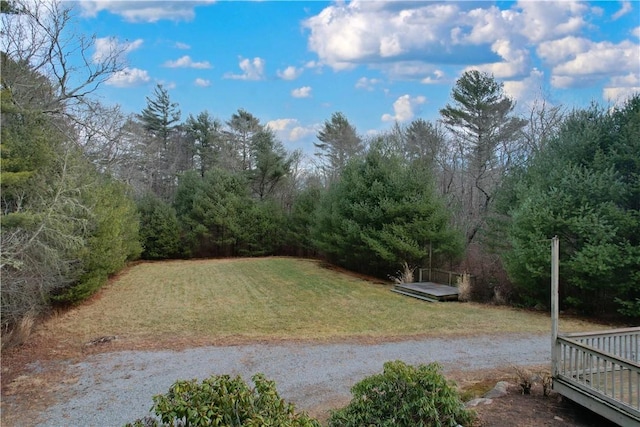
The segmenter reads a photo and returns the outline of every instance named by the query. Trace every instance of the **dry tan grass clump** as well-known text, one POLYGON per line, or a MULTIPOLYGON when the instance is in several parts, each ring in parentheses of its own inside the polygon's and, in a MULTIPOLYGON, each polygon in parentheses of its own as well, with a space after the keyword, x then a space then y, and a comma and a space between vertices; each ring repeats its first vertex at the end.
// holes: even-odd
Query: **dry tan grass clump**
POLYGON ((402 270, 398 271, 395 276, 388 276, 395 284, 411 283, 415 282, 414 272, 416 267, 410 267, 406 261, 403 262, 403 266, 402 270))
POLYGON ((531 389, 534 384, 540 384, 543 389, 543 395, 548 396, 552 387, 552 377, 550 371, 544 369, 537 371, 532 371, 532 370, 514 365, 512 368, 516 376, 518 384, 521 388, 522 394, 531 394, 531 389))
POLYGON ((30 336, 35 326, 36 316, 32 313, 28 313, 22 317, 18 323, 10 330, 3 330, 0 342, 0 347, 2 350, 23 344, 30 336))
POLYGON ((471 300, 471 277, 469 273, 464 273, 457 278, 457 286, 459 293, 458 299, 461 301, 467 301, 471 300))

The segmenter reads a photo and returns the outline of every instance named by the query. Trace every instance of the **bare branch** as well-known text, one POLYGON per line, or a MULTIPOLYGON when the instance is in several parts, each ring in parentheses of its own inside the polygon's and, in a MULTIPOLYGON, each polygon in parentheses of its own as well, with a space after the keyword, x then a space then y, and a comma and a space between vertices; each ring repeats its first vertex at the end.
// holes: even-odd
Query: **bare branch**
POLYGON ((127 46, 117 44, 113 44, 110 51, 97 57, 92 57, 90 53, 95 47, 95 37, 88 37, 77 32, 73 25, 75 18, 73 3, 56 0, 15 0, 15 6, 19 13, 2 15, 1 49, 8 58, 23 67, 28 66, 34 74, 39 74, 48 80, 48 89, 44 82, 34 85, 32 78, 13 73, 4 67, 6 61, 3 59, 2 85, 12 91, 13 99, 20 108, 48 113, 60 113, 70 104, 84 102, 87 95, 93 92, 114 73, 125 68, 122 59, 127 46))

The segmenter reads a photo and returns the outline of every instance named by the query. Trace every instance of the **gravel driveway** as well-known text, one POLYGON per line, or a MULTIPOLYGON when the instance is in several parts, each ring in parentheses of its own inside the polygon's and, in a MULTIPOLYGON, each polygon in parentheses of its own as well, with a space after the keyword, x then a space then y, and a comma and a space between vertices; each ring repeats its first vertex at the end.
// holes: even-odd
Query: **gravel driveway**
POLYGON ((499 367, 511 364, 532 365, 549 363, 550 357, 550 338, 546 335, 509 335, 503 336, 445 339, 426 339, 374 344, 334 343, 327 344, 289 343, 202 347, 178 351, 123 351, 90 356, 80 363, 68 365, 67 376, 79 378, 60 391, 60 402, 41 415, 41 426, 119 426, 150 414, 153 395, 166 392, 176 379, 205 378, 213 374, 240 375, 247 380, 255 373, 261 372, 276 383, 279 394, 286 400, 294 403, 297 410, 313 411, 314 408, 335 407, 335 402, 346 403, 350 397, 350 387, 366 376, 381 372, 384 362, 392 360, 401 360, 409 364, 425 364, 436 361, 443 365, 445 371, 454 369, 469 370, 499 367))

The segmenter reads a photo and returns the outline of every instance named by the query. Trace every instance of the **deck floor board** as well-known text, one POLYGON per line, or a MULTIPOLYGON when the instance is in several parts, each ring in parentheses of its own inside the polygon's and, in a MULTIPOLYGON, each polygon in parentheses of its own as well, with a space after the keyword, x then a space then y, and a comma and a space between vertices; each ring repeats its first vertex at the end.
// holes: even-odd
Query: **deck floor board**
POLYGON ((440 300, 444 300, 457 299, 459 292, 458 288, 451 286, 429 282, 417 282, 413 283, 405 283, 396 285, 395 289, 410 293, 440 300))

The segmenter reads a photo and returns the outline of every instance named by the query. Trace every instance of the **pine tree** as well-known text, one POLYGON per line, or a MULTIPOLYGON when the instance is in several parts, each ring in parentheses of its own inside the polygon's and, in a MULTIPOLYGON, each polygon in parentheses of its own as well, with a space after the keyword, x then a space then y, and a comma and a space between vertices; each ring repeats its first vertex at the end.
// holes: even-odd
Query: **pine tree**
POLYGON ((494 194, 505 173, 512 164, 511 156, 519 137, 519 133, 527 122, 512 115, 515 105, 514 101, 505 95, 502 84, 489 75, 475 70, 465 72, 457 81, 451 95, 454 102, 440 110, 443 123, 454 135, 463 165, 453 196, 457 198, 462 210, 459 216, 459 225, 465 229, 467 243, 471 243, 479 230, 483 227, 489 208, 493 202, 494 194))
POLYGON ((330 183, 337 180, 349 160, 353 157, 364 153, 364 145, 361 139, 357 134, 356 130, 342 113, 338 112, 331 115, 331 121, 325 121, 324 126, 318 133, 317 138, 320 142, 313 145, 319 150, 315 154, 324 159, 324 163, 323 167, 330 183))

